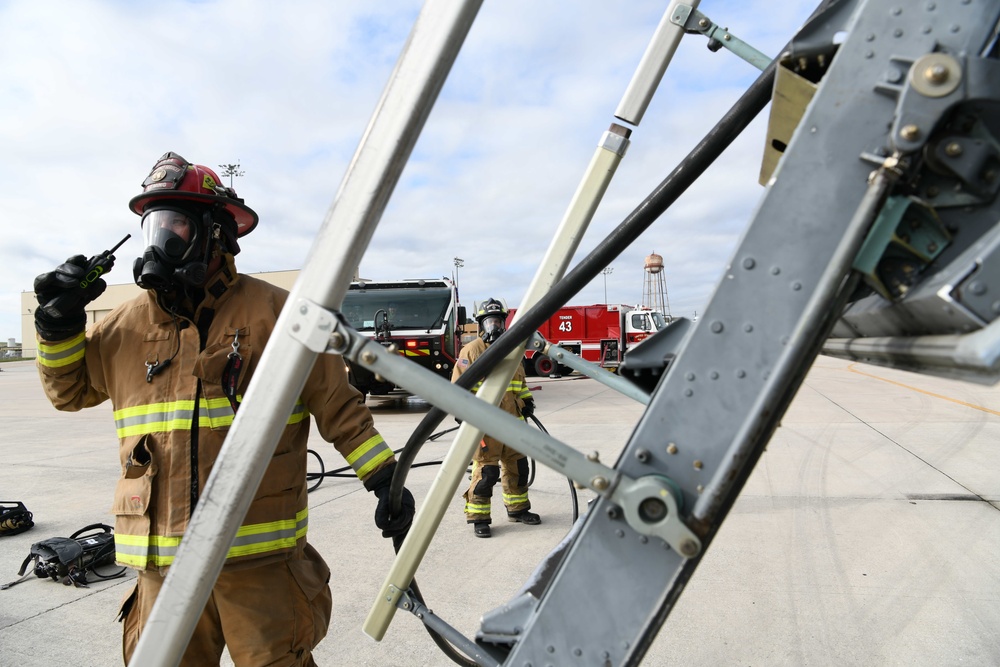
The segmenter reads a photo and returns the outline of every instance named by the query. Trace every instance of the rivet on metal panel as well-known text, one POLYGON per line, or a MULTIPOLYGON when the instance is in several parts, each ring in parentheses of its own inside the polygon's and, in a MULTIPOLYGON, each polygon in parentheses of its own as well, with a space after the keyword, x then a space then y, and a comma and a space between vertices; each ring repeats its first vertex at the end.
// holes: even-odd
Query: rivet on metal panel
POLYGON ((373 364, 376 360, 376 354, 370 351, 371 350, 367 350, 361 353, 361 361, 368 364, 373 364))
POLYGON ((667 445, 666 451, 670 454, 673 455, 677 454, 678 450, 678 448, 675 443, 672 442, 667 445))
POLYGON ((607 489, 609 485, 609 481, 605 477, 601 476, 595 476, 591 481, 591 485, 595 490, 602 491, 607 489))
POLYGON ((700 460, 694 460, 693 465, 693 467, 697 470, 701 470, 703 467, 703 462, 700 460))

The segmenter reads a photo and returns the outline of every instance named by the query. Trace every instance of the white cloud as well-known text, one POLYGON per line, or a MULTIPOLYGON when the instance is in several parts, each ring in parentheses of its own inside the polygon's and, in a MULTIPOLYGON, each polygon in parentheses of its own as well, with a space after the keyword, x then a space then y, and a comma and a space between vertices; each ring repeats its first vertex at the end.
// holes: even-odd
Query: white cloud
MULTIPOLYGON (((141 252, 137 219, 126 206, 157 157, 170 149, 209 167, 239 161, 246 175, 235 180, 236 189, 262 217, 258 230, 244 239, 238 265, 245 272, 298 268, 305 259, 421 4, 411 0, 390 3, 236 0, 142 3, 107 0, 64 0, 44 3, 0 2, 0 214, 5 222, 0 279, 0 339, 20 336, 20 292, 31 289, 34 277, 76 253, 91 255, 109 248, 129 231, 134 236, 120 251, 111 282, 131 282, 131 259, 141 252)), ((361 265, 361 275, 373 279, 450 275, 456 255, 466 260, 459 276, 464 301, 499 295, 513 305, 519 302, 665 8, 663 2, 629 2, 509 0, 483 6, 361 265)), ((643 294, 642 259, 652 251, 664 255, 671 310, 687 317, 703 307, 762 191, 756 183, 764 126, 760 118, 750 132, 617 261, 606 282, 609 301, 638 302, 643 294)), ((727 52, 709 53, 701 36, 684 39, 582 244, 577 260, 588 252, 656 186, 711 127, 755 76, 755 70, 727 52)), ((774 55, 813 8, 809 1, 774 4, 705 0, 698 9, 762 51, 774 55)), ((601 275, 574 300, 597 303, 605 298, 601 275)))

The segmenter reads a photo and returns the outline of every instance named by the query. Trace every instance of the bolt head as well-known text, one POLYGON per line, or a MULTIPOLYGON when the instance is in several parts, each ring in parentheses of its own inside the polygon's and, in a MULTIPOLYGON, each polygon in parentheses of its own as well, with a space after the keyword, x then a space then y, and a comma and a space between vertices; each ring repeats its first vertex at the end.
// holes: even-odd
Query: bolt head
POLYGON ((949 77, 949 73, 947 67, 939 63, 930 66, 924 70, 924 79, 930 83, 938 85, 947 81, 949 77))
POLYGON ((699 549, 697 544, 694 540, 686 539, 678 546, 681 554, 687 557, 692 557, 698 554, 699 549))

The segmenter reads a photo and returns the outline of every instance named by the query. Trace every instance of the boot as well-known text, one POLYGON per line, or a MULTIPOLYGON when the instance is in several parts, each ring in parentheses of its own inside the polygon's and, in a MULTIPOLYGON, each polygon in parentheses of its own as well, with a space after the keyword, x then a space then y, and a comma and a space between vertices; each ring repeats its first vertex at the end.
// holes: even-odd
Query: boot
POLYGON ((474 532, 477 537, 486 538, 491 537, 491 528, 489 523, 485 522, 474 522, 474 532))
POLYGON ((518 522, 527 525, 537 525, 541 523, 540 516, 527 510, 524 510, 519 512, 507 515, 510 522, 518 522))

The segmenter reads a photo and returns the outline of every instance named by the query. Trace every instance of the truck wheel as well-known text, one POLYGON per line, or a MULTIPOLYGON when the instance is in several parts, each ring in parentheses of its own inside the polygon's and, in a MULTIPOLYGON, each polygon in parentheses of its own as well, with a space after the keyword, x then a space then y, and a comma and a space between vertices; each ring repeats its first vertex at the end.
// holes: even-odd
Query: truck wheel
POLYGON ((534 366, 535 374, 542 377, 547 377, 551 375, 555 369, 555 363, 547 356, 539 355, 535 357, 534 366))

